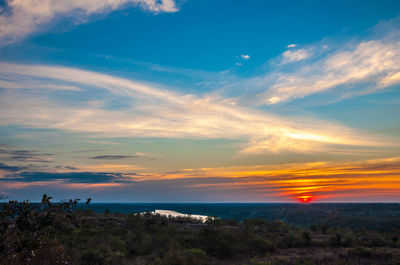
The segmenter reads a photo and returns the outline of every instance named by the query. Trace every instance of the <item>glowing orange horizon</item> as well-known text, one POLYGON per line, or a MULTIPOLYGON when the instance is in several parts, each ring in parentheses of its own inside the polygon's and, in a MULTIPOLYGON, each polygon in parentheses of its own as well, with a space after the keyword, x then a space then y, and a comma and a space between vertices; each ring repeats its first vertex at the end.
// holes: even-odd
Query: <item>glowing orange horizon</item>
POLYGON ((302 195, 297 197, 296 198, 302 203, 309 203, 315 199, 315 197, 311 195, 302 195))
MULTIPOLYGON (((296 163, 276 165, 243 166, 185 169, 171 173, 155 172, 149 172, 145 169, 138 170, 139 174, 126 174, 126 178, 131 180, 134 185, 139 186, 144 182, 146 186, 159 181, 175 183, 183 190, 200 190, 214 195, 223 192, 232 196, 259 201, 278 200, 303 203, 318 202, 325 202, 333 200, 346 201, 372 201, 382 197, 384 201, 389 201, 387 198, 394 198, 391 201, 400 201, 400 156, 391 158, 359 161, 296 163)), ((4 181, 7 177, 0 174, 0 179, 3 178, 2 185, 13 190, 33 186, 57 185, 67 189, 103 189, 122 188, 130 183, 67 183, 61 180, 42 182, 4 181)), ((99 165, 99 168, 93 167, 90 171, 99 172, 104 171, 108 165, 99 165)), ((126 165, 126 170, 132 171, 132 166, 126 165)), ((87 170, 88 166, 83 168, 87 170)))

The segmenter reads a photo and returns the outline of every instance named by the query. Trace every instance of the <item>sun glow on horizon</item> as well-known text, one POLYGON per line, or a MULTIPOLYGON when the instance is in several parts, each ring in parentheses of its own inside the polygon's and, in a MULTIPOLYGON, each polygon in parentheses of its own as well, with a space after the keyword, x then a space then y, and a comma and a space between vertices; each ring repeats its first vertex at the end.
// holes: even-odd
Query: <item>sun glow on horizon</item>
POLYGON ((311 195, 300 195, 302 196, 298 196, 297 199, 302 203, 309 203, 315 199, 315 197, 311 195))

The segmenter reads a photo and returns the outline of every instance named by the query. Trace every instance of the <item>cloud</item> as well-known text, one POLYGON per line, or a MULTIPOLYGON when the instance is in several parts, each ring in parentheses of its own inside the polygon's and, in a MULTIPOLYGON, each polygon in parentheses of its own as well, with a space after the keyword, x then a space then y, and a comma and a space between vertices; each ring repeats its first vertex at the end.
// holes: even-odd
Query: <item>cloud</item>
POLYGON ((7 149, 9 150, 4 149, 0 149, 0 157, 3 156, 7 157, 7 160, 11 161, 30 162, 38 162, 43 163, 50 162, 52 154, 40 153, 36 151, 32 150, 17 150, 7 149))
POLYGON ((0 125, 7 126, 13 125, 38 128, 47 128, 79 132, 106 137, 153 137, 207 139, 231 139, 243 141, 242 154, 285 151, 296 152, 314 152, 323 148, 329 150, 328 146, 391 146, 390 142, 340 125, 313 119, 294 117, 283 117, 264 111, 238 105, 235 99, 223 98, 213 95, 204 95, 182 94, 168 90, 159 85, 153 85, 112 76, 73 68, 38 65, 24 65, 0 63, 0 77, 16 85, 29 79, 48 86, 52 84, 67 84, 79 87, 82 91, 72 91, 71 98, 80 98, 77 103, 58 96, 59 91, 43 89, 40 85, 29 90, 21 90, 7 87, 0 98, 0 125), (130 102, 123 108, 113 109, 108 107, 108 98, 130 102), (101 100, 89 96, 100 94, 104 95, 101 100), (88 91, 85 102, 81 96, 83 91, 88 91))
POLYGON ((139 6, 146 10, 156 13, 163 12, 176 12, 178 9, 174 0, 106 0, 91 0, 87 1, 73 0, 65 0, 61 1, 55 0, 23 0, 19 1, 13 0, 6 0, 4 10, 0 15, 0 43, 5 44, 17 41, 34 32, 38 31, 56 19, 63 17, 72 18, 75 24, 85 23, 92 14, 105 14, 124 7, 130 4, 139 6))
POLYGON ((57 166, 54 168, 59 169, 73 170, 77 170, 80 169, 72 166, 70 166, 66 165, 68 166, 59 166, 61 165, 57 166))
POLYGON ((15 166, 11 166, 1 163, 0 164, 0 170, 8 171, 11 172, 15 172, 20 171, 26 169, 26 167, 15 166))
POLYGON ((262 103, 270 105, 289 101, 305 97, 314 94, 334 89, 340 93, 340 97, 343 98, 356 95, 374 93, 383 89, 400 83, 400 64, 398 63, 400 59, 400 34, 396 31, 381 39, 364 40, 357 43, 349 43, 341 46, 346 48, 340 48, 324 52, 323 50, 317 59, 306 64, 296 65, 295 62, 308 58, 308 53, 304 50, 294 50, 286 51, 283 55, 282 64, 295 63, 291 69, 279 69, 264 76, 253 79, 252 82, 269 87, 259 97, 263 101, 262 103))
POLYGON ((291 50, 285 51, 282 55, 283 59, 282 60, 282 64, 293 63, 291 62, 296 62, 309 58, 311 55, 310 51, 309 51, 305 49, 299 49, 297 50, 291 50))
MULTIPOLYGON (((186 169, 163 177, 163 179, 179 179, 183 178, 198 179, 192 184, 192 188, 202 188, 210 191, 225 190, 232 190, 239 194, 245 193, 251 196, 261 198, 272 193, 279 197, 295 199, 304 194, 310 194, 320 201, 354 201, 354 197, 372 200, 382 200, 382 194, 388 196, 383 200, 399 200, 400 185, 398 181, 400 174, 400 157, 395 157, 388 158, 346 162, 325 162, 299 163, 272 165, 244 166, 190 169, 186 169)), ((153 175, 152 179, 157 179, 153 175)))
POLYGON ((250 59, 250 55, 246 54, 243 54, 242 53, 241 58, 245 60, 249 60, 250 59))
POLYGON ((28 150, 12 150, 0 149, 0 154, 15 155, 29 155, 29 156, 37 153, 36 151, 28 150))
POLYGON ((286 47, 289 48, 294 48, 298 46, 297 44, 290 44, 286 47))
POLYGON ((100 173, 105 172, 116 172, 123 173, 129 175, 136 175, 136 173, 132 173, 132 172, 143 171, 147 169, 136 165, 128 164, 121 164, 111 163, 113 164, 107 163, 109 164, 105 164, 85 165, 81 165, 80 167, 80 171, 91 172, 96 172, 100 173))
POLYGON ((209 201, 241 201, 260 202, 283 201, 292 202, 304 194, 308 194, 314 197, 316 202, 333 201, 396 201, 400 200, 400 184, 398 180, 400 175, 400 157, 391 157, 389 158, 355 161, 330 162, 322 161, 307 163, 291 163, 275 165, 265 165, 183 169, 172 172, 149 172, 138 175, 134 174, 91 172, 56 173, 46 172, 24 172, 10 175, 5 178, 0 178, 3 187, 11 194, 15 194, 15 189, 25 193, 35 187, 41 187, 38 192, 43 192, 43 187, 47 187, 51 190, 61 189, 75 191, 99 192, 90 196, 97 198, 106 192, 107 196, 127 194, 131 196, 127 201, 151 201, 162 198, 173 201, 194 201, 198 200, 209 201))
POLYGON ((101 156, 95 156, 90 158, 93 159, 99 159, 103 160, 101 159, 108 160, 117 160, 131 158, 135 158, 139 156, 135 155, 133 156, 119 155, 99 155, 101 156))
POLYGON ((131 177, 128 177, 121 173, 108 173, 86 172, 69 172, 65 173, 47 172, 20 172, 20 173, 9 175, 0 179, 0 181, 15 182, 55 182, 60 181, 66 183, 86 183, 90 184, 95 183, 132 183, 133 181, 131 177))
POLYGON ((6 80, 0 80, 0 87, 10 89, 33 89, 37 87, 38 86, 42 86, 43 89, 55 90, 66 91, 82 91, 81 89, 75 86, 68 85, 52 84, 41 84, 37 82, 34 80, 25 80, 25 82, 21 82, 17 84, 14 83, 6 80))

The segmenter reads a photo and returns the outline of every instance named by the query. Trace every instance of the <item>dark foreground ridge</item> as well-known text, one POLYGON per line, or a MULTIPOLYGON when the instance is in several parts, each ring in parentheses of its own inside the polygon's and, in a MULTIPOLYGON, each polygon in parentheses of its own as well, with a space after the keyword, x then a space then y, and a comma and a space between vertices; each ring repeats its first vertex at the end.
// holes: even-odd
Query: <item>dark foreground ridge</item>
POLYGON ((276 265, 281 264, 334 265, 400 264, 400 227, 395 225, 381 229, 370 228, 373 221, 367 222, 367 227, 361 221, 350 228, 328 223, 321 224, 318 219, 308 225, 296 226, 279 220, 273 221, 258 219, 246 219, 239 221, 232 219, 208 219, 205 223, 189 218, 170 218, 157 215, 134 213, 111 213, 107 210, 99 213, 81 207, 77 199, 58 203, 51 203, 51 197, 44 195, 41 204, 33 204, 27 201, 10 201, 1 205, 0 220, 0 263, 9 265, 18 264, 44 265, 73 264, 113 264, 117 265, 140 264, 229 264, 276 265))

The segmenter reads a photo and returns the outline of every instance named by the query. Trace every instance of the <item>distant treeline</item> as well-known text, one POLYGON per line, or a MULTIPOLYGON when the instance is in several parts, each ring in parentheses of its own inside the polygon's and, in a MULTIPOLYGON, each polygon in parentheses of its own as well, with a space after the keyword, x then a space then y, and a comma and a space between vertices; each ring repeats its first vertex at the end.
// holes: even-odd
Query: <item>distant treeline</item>
MULTIPOLYGON (((291 264, 318 265, 323 264, 334 265, 400 264, 400 225, 389 225, 399 214, 399 206, 394 204, 364 204, 344 205, 340 204, 310 205, 254 205, 248 208, 234 206, 219 210, 239 216, 251 213, 269 217, 264 219, 256 218, 236 218, 209 219, 205 224, 189 218, 170 218, 149 214, 123 213, 111 212, 105 208, 103 212, 96 212, 88 208, 91 204, 80 204, 77 199, 52 204, 51 197, 44 195, 41 204, 32 204, 27 201, 10 201, 1 205, 0 216, 0 264, 5 265, 23 264, 34 265, 83 264, 92 265, 113 264, 117 265, 140 264, 176 265, 185 264, 195 265, 218 264, 287 265, 291 264), (301 226, 291 224, 285 221, 270 219, 282 215, 301 226), (361 220, 354 224, 346 223, 350 220, 361 220)), ((91 209, 99 206, 94 204, 91 209)))
POLYGON ((239 223, 249 218, 268 220, 268 221, 281 220, 288 223, 299 226, 307 227, 312 224, 319 225, 327 224, 343 228, 357 229, 359 225, 366 229, 374 229, 382 231, 386 231, 391 229, 391 227, 400 227, 400 203, 335 203, 313 204, 274 204, 228 203, 140 203, 136 204, 98 203, 87 205, 81 204, 77 207, 92 210, 98 213, 102 213, 107 210, 111 212, 130 213, 153 211, 156 209, 173 210, 178 212, 214 216, 225 219, 233 219, 239 223))

